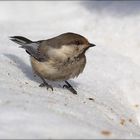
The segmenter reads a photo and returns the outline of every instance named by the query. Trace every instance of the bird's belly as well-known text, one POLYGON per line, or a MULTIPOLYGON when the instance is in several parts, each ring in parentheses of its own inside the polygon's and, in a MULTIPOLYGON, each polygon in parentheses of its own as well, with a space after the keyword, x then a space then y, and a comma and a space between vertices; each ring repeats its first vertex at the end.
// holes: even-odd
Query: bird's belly
POLYGON ((83 70, 85 66, 86 60, 86 58, 84 57, 80 59, 80 60, 67 63, 68 62, 64 63, 52 60, 50 60, 46 62, 40 62, 33 58, 31 58, 31 62, 33 70, 40 76, 41 76, 47 79, 47 80, 56 81, 62 81, 67 80, 71 78, 73 78, 79 75, 83 70))

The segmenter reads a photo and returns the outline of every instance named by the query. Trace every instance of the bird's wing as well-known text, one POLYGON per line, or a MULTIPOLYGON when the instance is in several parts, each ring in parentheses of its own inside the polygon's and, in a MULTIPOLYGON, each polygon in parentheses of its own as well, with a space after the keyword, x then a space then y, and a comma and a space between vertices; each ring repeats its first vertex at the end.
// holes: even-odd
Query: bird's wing
POLYGON ((25 49, 27 53, 33 57, 37 60, 41 62, 46 61, 47 57, 45 54, 46 53, 40 52, 39 48, 40 46, 40 42, 33 42, 28 44, 27 44, 20 46, 20 47, 25 49))
POLYGON ((49 39, 45 40, 41 40, 36 42, 29 43, 21 46, 22 49, 23 47, 26 51, 28 53, 37 60, 43 62, 43 61, 47 61, 48 59, 48 57, 54 57, 50 55, 49 54, 49 50, 52 49, 57 49, 61 48, 61 47, 64 43, 61 38, 56 37, 49 39))

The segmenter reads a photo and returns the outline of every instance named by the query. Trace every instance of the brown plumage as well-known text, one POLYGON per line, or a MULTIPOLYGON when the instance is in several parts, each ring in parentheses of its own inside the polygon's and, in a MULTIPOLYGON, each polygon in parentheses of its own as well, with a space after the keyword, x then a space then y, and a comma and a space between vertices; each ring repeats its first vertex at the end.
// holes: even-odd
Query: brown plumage
POLYGON ((53 90, 52 86, 48 84, 45 80, 46 79, 52 81, 65 81, 66 83, 65 87, 75 94, 77 94, 77 93, 73 88, 66 80, 76 77, 81 73, 83 72, 86 62, 86 58, 85 53, 87 49, 95 45, 88 42, 88 40, 84 37, 78 34, 72 33, 65 33, 50 39, 33 42, 30 40, 23 37, 17 36, 11 37, 11 40, 21 45, 21 48, 24 48, 28 54, 30 54, 31 61, 32 67, 35 72, 43 81, 43 83, 39 86, 47 86, 47 88, 51 88, 53 90))

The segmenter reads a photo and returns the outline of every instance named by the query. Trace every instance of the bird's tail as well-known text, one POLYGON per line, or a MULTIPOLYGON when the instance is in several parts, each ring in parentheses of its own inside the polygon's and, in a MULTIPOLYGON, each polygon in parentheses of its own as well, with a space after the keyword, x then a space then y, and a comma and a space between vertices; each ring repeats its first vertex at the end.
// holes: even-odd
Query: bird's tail
POLYGON ((23 45, 32 43, 32 41, 24 37, 20 36, 11 36, 10 39, 11 40, 16 43, 20 45, 23 45))
POLYGON ((14 36, 10 37, 10 39, 11 40, 16 43, 20 45, 20 48, 26 49, 25 50, 29 55, 33 57, 39 61, 42 61, 43 60, 43 56, 38 53, 38 48, 40 44, 41 41, 38 41, 34 42, 24 37, 20 36, 14 36))

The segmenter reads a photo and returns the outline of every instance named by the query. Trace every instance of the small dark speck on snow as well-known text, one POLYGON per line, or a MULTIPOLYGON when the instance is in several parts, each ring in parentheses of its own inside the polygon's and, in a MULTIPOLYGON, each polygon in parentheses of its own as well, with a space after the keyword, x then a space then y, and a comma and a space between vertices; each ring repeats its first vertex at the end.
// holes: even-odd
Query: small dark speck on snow
POLYGON ((94 101, 96 100, 94 99, 90 97, 90 98, 87 99, 94 101))
POLYGON ((25 84, 28 84, 28 82, 25 82, 25 84))
POLYGON ((112 135, 111 134, 111 132, 107 130, 102 130, 101 133, 102 134, 106 136, 112 135))

